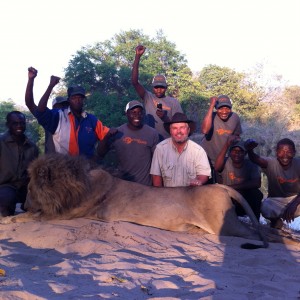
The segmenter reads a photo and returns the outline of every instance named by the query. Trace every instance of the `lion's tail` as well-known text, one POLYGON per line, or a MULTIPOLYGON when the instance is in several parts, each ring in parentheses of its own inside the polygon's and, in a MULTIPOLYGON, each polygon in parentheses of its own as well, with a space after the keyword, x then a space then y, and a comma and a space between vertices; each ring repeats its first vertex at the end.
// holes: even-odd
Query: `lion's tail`
POLYGON ((254 228, 255 228, 260 238, 263 243, 263 245, 257 245, 250 243, 246 243, 241 245, 241 248, 248 249, 267 248, 269 245, 267 237, 265 235, 261 229, 260 225, 253 211, 248 203, 242 195, 231 187, 224 185, 219 185, 223 188, 227 190, 230 197, 234 199, 237 203, 241 205, 250 219, 254 228))

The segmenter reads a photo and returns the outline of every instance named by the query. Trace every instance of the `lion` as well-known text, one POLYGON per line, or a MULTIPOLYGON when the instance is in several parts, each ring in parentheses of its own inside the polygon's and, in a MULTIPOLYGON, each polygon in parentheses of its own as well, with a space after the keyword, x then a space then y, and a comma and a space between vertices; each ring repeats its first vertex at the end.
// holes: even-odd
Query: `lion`
MULTIPOLYGON (((261 240, 264 245, 245 244, 241 247, 248 248, 268 247, 268 241, 262 231, 259 223, 247 202, 238 192, 228 186, 216 184, 193 187, 162 188, 146 186, 114 177, 100 167, 92 168, 90 162, 82 157, 76 157, 60 154, 46 154, 33 161, 29 167, 28 171, 30 179, 25 207, 28 213, 22 214, 35 219, 68 219, 84 217, 108 222, 117 221, 124 221, 171 231, 187 231, 196 227, 212 234, 241 237, 253 240, 261 240), (252 228, 238 219, 233 201, 237 202, 242 206, 252 222, 252 228)), ((21 214, 14 218, 24 218, 21 214)))

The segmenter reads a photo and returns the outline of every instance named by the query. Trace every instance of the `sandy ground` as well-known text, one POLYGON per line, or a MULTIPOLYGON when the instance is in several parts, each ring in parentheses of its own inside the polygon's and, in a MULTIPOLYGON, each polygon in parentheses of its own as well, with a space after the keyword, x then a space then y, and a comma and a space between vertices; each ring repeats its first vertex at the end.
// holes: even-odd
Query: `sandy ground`
POLYGON ((202 232, 178 233, 123 222, 107 223, 84 219, 40 222, 33 221, 26 223, 0 224, 0 267, 3 273, 0 277, 0 299, 169 299, 300 299, 300 245, 292 246, 271 243, 269 249, 245 250, 239 246, 248 240, 231 237, 220 237, 202 232))

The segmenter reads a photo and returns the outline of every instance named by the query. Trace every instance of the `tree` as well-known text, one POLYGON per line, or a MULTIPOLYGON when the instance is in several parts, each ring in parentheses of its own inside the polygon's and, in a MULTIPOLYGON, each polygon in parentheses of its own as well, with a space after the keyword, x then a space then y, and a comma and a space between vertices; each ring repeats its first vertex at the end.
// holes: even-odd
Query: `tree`
POLYGON ((290 109, 290 115, 288 119, 290 120, 290 130, 293 130, 298 129, 299 131, 300 117, 300 87, 298 86, 287 86, 283 92, 284 101, 290 109))
POLYGON ((247 119, 251 118, 256 113, 259 102, 261 96, 260 92, 256 83, 248 78, 246 73, 238 72, 226 67, 222 67, 215 65, 208 65, 202 69, 198 76, 198 80, 200 84, 202 94, 207 97, 216 96, 220 94, 224 94, 229 96, 233 102, 233 109, 240 115, 247 119))
POLYGON ((6 115, 11 111, 17 110, 15 105, 13 101, 1 101, 0 104, 0 133, 2 133, 6 131, 7 130, 6 123, 6 115))
POLYGON ((192 74, 186 63, 185 57, 176 50, 176 45, 168 41, 162 31, 158 31, 155 39, 145 35, 140 30, 132 30, 118 34, 111 39, 103 42, 99 42, 92 46, 88 46, 84 47, 73 56, 65 70, 65 81, 67 86, 75 84, 79 84, 85 87, 89 96, 86 102, 87 109, 99 117, 107 126, 115 126, 119 125, 125 121, 124 110, 126 103, 138 97, 131 84, 131 68, 135 54, 135 47, 139 44, 143 44, 147 47, 147 51, 141 62, 140 69, 140 80, 146 88, 151 89, 151 79, 157 74, 165 74, 168 80, 169 88, 169 92, 173 95, 180 95, 181 82, 185 81, 192 78, 192 74))

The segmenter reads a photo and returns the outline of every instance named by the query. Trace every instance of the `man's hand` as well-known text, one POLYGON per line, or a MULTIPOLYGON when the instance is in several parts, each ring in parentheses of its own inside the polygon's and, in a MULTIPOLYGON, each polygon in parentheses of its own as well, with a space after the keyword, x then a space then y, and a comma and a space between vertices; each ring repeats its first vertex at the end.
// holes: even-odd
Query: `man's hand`
POLYGON ((50 79, 50 85, 53 87, 58 84, 61 78, 56 76, 52 75, 50 79))
POLYGON ((214 96, 210 98, 210 105, 214 107, 215 107, 217 101, 217 97, 215 96, 214 96))
POLYGON ((34 68, 33 67, 29 67, 28 70, 28 78, 30 79, 34 79, 37 75, 38 71, 34 68))
POLYGON ((287 205, 282 217, 283 219, 284 220, 289 223, 293 221, 294 221, 295 215, 295 213, 299 204, 300 204, 300 196, 297 196, 287 205))
POLYGON ((252 150, 258 146, 258 143, 253 139, 249 139, 245 141, 244 145, 247 151, 252 150))
POLYGON ((241 140, 242 139, 238 136, 234 135, 229 135, 227 139, 226 144, 228 148, 241 140))
POLYGON ((135 49, 137 57, 138 56, 142 56, 144 53, 146 49, 147 48, 142 45, 138 45, 135 49))
POLYGON ((118 129, 116 128, 110 128, 109 132, 108 133, 109 136, 112 136, 118 133, 118 129))
POLYGON ((161 119, 163 119, 165 115, 165 111, 161 109, 157 109, 156 111, 156 115, 161 119))
POLYGON ((192 186, 201 186, 202 185, 201 181, 196 178, 192 178, 194 179, 190 179, 189 185, 192 186))

